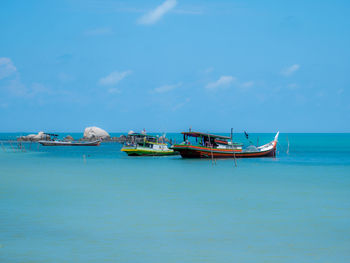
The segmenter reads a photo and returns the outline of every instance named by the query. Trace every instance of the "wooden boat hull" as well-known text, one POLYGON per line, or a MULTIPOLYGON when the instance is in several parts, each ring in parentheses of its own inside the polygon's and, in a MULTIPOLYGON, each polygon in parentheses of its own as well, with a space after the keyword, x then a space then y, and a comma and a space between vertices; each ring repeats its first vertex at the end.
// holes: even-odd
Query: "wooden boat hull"
POLYGON ((270 157, 276 157, 276 151, 277 141, 279 133, 277 133, 275 137, 274 141, 264 145, 256 148, 256 151, 239 150, 227 149, 222 149, 206 147, 194 145, 187 145, 185 144, 175 145, 171 148, 175 151, 179 152, 183 158, 247 158, 270 157))
POLYGON ((69 142, 51 141, 39 141, 40 144, 44 146, 99 146, 101 142, 102 141, 97 140, 96 141, 90 142, 69 142))
POLYGON ((273 157, 275 156, 276 148, 265 151, 250 152, 234 151, 231 150, 227 151, 213 149, 201 147, 194 147, 189 145, 187 146, 179 146, 177 145, 172 148, 176 151, 178 151, 183 158, 239 158, 245 158, 268 157, 273 157), (202 149, 197 149, 200 148, 202 149))

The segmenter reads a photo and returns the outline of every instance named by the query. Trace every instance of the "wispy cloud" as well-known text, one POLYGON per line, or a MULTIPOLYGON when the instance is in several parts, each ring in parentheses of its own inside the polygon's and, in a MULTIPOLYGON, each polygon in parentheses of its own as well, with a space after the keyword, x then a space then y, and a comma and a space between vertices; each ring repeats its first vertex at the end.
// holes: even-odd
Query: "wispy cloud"
POLYGON ((7 103, 0 103, 0 108, 6 109, 7 107, 8 109, 9 104, 7 103))
POLYGON ((208 90, 216 90, 222 88, 226 88, 230 86, 236 79, 235 77, 231 76, 221 76, 217 81, 213 82, 207 84, 205 88, 208 90))
POLYGON ((117 84, 126 77, 132 73, 132 71, 128 70, 129 71, 118 72, 120 71, 115 71, 111 73, 105 77, 101 78, 98 83, 101 85, 108 86, 116 85, 117 84))
POLYGON ((177 1, 175 0, 167 0, 158 6, 154 9, 147 13, 138 20, 138 23, 141 24, 146 25, 150 25, 154 24, 158 21, 167 13, 171 10, 177 5, 177 1))
POLYGON ((113 30, 111 28, 107 27, 102 27, 104 28, 97 28, 88 30, 84 32, 84 35, 87 36, 100 36, 111 35, 113 34, 113 30))
POLYGON ((117 88, 110 88, 109 90, 108 88, 108 93, 113 94, 117 94, 121 93, 121 90, 117 88))
POLYGON ((194 10, 188 9, 189 10, 185 9, 175 9, 171 12, 178 14, 191 15, 202 15, 203 13, 203 11, 201 10, 196 10, 192 9, 194 10))
POLYGON ((57 93, 55 92, 41 83, 36 82, 29 84, 23 83, 21 79, 21 75, 18 71, 13 63, 10 58, 0 58, 0 79, 2 82, 1 88, 6 91, 7 95, 18 97, 26 98, 27 99, 34 98, 40 95, 55 94, 57 93))
POLYGON ((64 82, 64 83, 67 82, 73 81, 75 79, 72 75, 62 72, 60 73, 59 73, 57 77, 58 77, 59 81, 64 82))
POLYGON ((340 95, 344 93, 344 89, 342 88, 337 90, 337 94, 340 95))
POLYGON ((27 96, 28 94, 28 90, 26 86, 22 83, 19 77, 17 77, 15 78, 10 80, 5 87, 8 91, 11 94, 17 96, 27 96))
POLYGON ((300 69, 300 65, 298 64, 293 64, 295 65, 291 65, 291 66, 286 68, 281 71, 281 74, 285 76, 290 76, 294 74, 294 73, 300 69))
POLYGON ((33 83, 31 86, 30 91, 30 95, 33 96, 37 94, 52 94, 53 92, 52 90, 41 83, 33 83))
POLYGON ((289 90, 295 90, 299 88, 299 86, 295 83, 290 83, 292 84, 288 84, 287 87, 289 90))
POLYGON ((172 111, 175 111, 180 109, 185 106, 185 105, 191 101, 190 98, 186 98, 185 100, 184 98, 184 101, 179 103, 172 107, 172 111))
POLYGON ((209 67, 204 70, 203 71, 204 74, 208 74, 214 71, 214 67, 209 67))
POLYGON ((0 59, 0 79, 3 79, 10 76, 16 72, 17 70, 12 61, 10 58, 2 57, 0 59))
POLYGON ((32 83, 31 85, 27 85, 23 84, 18 76, 15 78, 10 80, 5 87, 9 93, 13 95, 14 96, 28 98, 32 98, 38 96, 36 95, 45 94, 54 94, 54 92, 50 89, 41 83, 32 83))
POLYGON ((179 84, 169 85, 165 85, 158 87, 153 90, 153 92, 158 93, 165 93, 180 87, 183 84, 181 83, 177 83, 179 84))
POLYGON ((243 83, 239 86, 246 89, 253 87, 255 83, 254 81, 248 81, 243 83))

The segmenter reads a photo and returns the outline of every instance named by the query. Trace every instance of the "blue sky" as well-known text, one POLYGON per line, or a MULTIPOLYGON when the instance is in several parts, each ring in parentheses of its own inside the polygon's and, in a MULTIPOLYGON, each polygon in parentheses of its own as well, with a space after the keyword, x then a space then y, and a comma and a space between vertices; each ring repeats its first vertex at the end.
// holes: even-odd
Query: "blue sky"
POLYGON ((238 133, 244 130, 254 132, 350 132, 350 95, 349 91, 350 75, 350 1, 270 1, 191 1, 172 0, 142 1, 86 0, 30 1, 5 0, 0 3, 0 132, 21 131, 82 131, 85 127, 95 125, 112 132, 135 130, 178 132, 191 127, 196 130, 218 132, 229 132, 232 126, 238 133))

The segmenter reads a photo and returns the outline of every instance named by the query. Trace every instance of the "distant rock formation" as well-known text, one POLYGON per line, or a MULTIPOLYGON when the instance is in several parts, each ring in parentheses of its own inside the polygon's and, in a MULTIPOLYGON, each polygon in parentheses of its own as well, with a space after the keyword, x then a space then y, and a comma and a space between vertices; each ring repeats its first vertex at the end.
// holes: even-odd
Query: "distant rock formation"
POLYGON ((37 134, 30 134, 26 136, 20 136, 22 137, 18 138, 18 141, 32 141, 34 142, 42 140, 50 140, 51 138, 50 136, 41 131, 37 134))
POLYGON ((110 140, 110 135, 104 130, 98 127, 86 127, 84 131, 84 135, 83 139, 91 141, 99 139, 104 140, 110 140))
POLYGON ((113 137, 112 136, 111 141, 116 142, 123 143, 127 141, 127 137, 124 135, 120 135, 120 137, 113 137))
POLYGON ((74 138, 72 136, 68 135, 64 138, 64 141, 74 141, 74 138))

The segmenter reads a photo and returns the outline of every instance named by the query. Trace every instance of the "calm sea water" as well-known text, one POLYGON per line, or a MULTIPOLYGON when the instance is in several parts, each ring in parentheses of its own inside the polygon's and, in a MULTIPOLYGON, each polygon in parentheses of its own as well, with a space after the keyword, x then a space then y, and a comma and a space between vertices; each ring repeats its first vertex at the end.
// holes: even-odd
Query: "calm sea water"
MULTIPOLYGON (((178 156, 164 157, 129 157, 120 151, 122 145, 114 143, 103 144, 99 147, 44 147, 29 143, 25 144, 25 152, 17 150, 14 145, 7 144, 0 148, 0 262, 136 262, 294 262, 350 262, 350 134, 281 134, 278 158, 240 159, 235 169, 233 160, 217 160, 216 166, 209 160, 187 160, 178 156), (287 135, 290 142, 290 149, 287 155, 287 135)), ((251 134, 252 142, 266 143, 273 139, 274 134, 251 134)), ((0 138, 14 138, 19 134, 0 134, 0 138)), ((238 134, 235 141, 246 141, 242 134, 238 134)), ((174 134, 167 135, 180 140, 181 136, 174 134)))

